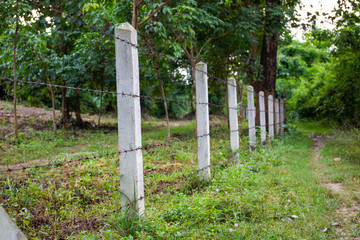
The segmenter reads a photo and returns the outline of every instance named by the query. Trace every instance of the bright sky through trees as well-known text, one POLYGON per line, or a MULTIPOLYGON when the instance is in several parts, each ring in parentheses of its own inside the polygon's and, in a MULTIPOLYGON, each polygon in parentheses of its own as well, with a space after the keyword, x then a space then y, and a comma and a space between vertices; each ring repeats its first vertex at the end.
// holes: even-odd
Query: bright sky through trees
MULTIPOLYGON (((319 28, 326 29, 333 29, 334 27, 331 22, 322 15, 323 13, 327 13, 332 16, 335 14, 332 12, 337 5, 337 0, 302 0, 301 5, 303 6, 301 11, 299 5, 297 8, 300 15, 301 22, 299 24, 308 22, 307 17, 307 13, 316 14, 317 11, 321 15, 317 17, 316 23, 319 28)), ((294 28, 291 30, 293 35, 294 35, 296 40, 303 41, 302 36, 304 32, 302 28, 300 27, 298 28, 294 28)))

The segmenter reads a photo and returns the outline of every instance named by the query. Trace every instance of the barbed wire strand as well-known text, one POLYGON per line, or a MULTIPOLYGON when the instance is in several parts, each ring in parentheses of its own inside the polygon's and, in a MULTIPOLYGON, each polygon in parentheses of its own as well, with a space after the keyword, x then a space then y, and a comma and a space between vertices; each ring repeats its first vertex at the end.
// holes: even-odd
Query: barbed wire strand
MULTIPOLYGON (((98 90, 86 88, 76 87, 66 86, 62 85, 45 83, 41 82, 27 81, 21 80, 17 80, 18 83, 30 84, 35 85, 48 86, 52 87, 59 88, 69 89, 77 91, 83 91, 99 93, 111 94, 120 95, 126 97, 149 99, 160 100, 165 100, 161 97, 157 97, 142 95, 131 94, 122 92, 109 91, 105 90, 98 90)), ((218 104, 193 101, 174 99, 170 99, 166 98, 167 101, 171 102, 188 103, 193 104, 206 105, 221 108, 227 108, 227 106, 218 104)), ((14 80, 15 79, 1 77, 0 78, 4 80, 13 82, 14 80)), ((231 107, 228 108, 230 109, 234 109, 238 110, 239 108, 231 107)))

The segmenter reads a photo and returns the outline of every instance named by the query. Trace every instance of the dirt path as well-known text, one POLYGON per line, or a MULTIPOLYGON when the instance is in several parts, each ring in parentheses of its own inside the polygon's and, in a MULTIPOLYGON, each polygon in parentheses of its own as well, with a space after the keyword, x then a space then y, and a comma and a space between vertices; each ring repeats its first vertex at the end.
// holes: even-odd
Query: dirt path
MULTIPOLYGON (((19 173, 18 170, 20 170, 26 168, 33 168, 37 166, 43 166, 50 165, 57 159, 68 159, 81 155, 92 155, 96 153, 94 152, 69 152, 71 153, 67 153, 59 154, 55 155, 50 158, 46 158, 30 160, 25 163, 19 163, 3 165, 0 165, 0 171, 7 171, 10 169, 12 170, 7 174, 11 175, 19 173)), ((75 151, 81 151, 81 150, 86 148, 86 146, 80 145, 68 148, 69 149, 75 151)))
MULTIPOLYGON (((310 135, 314 145, 310 148, 315 151, 312 156, 311 159, 316 172, 322 180, 322 185, 332 191, 332 193, 343 201, 340 208, 336 210, 336 215, 334 221, 330 223, 330 227, 334 227, 336 233, 340 239, 360 239, 360 237, 358 238, 348 237, 349 233, 353 230, 355 226, 353 221, 359 213, 360 208, 360 204, 353 197, 352 192, 340 183, 327 182, 324 176, 322 176, 324 170, 327 166, 320 161, 322 158, 320 154, 321 150, 326 144, 324 140, 325 137, 321 135, 310 135)), ((324 228, 323 231, 328 231, 328 228, 324 228)))

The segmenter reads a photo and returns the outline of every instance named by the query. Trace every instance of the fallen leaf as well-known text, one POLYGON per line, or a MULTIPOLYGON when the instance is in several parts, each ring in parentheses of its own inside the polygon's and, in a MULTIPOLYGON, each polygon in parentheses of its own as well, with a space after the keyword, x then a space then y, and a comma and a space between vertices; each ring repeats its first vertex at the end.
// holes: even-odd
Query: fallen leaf
POLYGON ((289 217, 283 217, 281 220, 285 222, 285 221, 292 222, 294 221, 289 217))
POLYGON ((329 225, 333 226, 340 226, 341 224, 341 222, 334 222, 329 225))
POLYGON ((328 228, 325 227, 320 230, 325 233, 326 232, 328 231, 328 228))

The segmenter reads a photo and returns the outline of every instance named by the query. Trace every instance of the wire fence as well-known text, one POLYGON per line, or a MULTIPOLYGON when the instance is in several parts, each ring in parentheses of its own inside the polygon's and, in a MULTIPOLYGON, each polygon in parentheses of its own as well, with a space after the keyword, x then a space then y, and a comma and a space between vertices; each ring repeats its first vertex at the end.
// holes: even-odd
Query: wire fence
MULTIPOLYGON (((0 166, 0 175, 9 176, 13 173, 21 171, 25 171, 31 169, 38 169, 44 171, 50 167, 58 167, 79 162, 124 155, 132 152, 141 151, 146 151, 171 145, 176 142, 184 142, 190 140, 196 140, 207 137, 212 137, 216 136, 216 132, 181 139, 173 138, 169 141, 126 149, 121 149, 117 151, 95 155, 60 161, 56 160, 50 160, 37 164, 30 165, 26 164, 18 164, 16 167, 7 165, 0 166)), ((79 226, 73 227, 75 223, 67 222, 67 230, 60 233, 60 237, 65 237, 77 231, 89 228, 96 230, 101 227, 104 219, 123 210, 133 206, 138 202, 162 192, 167 192, 174 193, 177 189, 168 190, 173 186, 189 181, 206 169, 217 167, 216 162, 186 174, 185 173, 175 179, 177 180, 158 187, 154 190, 146 193, 133 201, 114 210, 105 213, 98 217, 84 220, 79 225, 79 221, 75 224, 79 226)), ((243 106, 237 107, 231 107, 224 105, 210 103, 206 102, 190 101, 142 95, 131 94, 127 93, 108 90, 101 90, 44 83, 40 82, 21 80, 17 80, 17 82, 34 86, 50 87, 95 93, 113 94, 119 97, 139 98, 144 99, 150 99, 199 105, 206 105, 224 109, 241 111, 245 110, 243 106)), ((175 59, 170 58, 161 53, 157 53, 149 49, 142 47, 120 38, 106 31, 100 29, 83 21, 61 11, 52 6, 47 5, 38 0, 31 0, 35 3, 59 14, 63 14, 72 21, 82 25, 86 26, 103 35, 111 37, 124 43, 134 48, 142 50, 158 58, 162 58, 176 64, 181 67, 192 68, 191 66, 175 59)), ((267 127, 282 126, 285 124, 284 120, 274 124, 262 124, 259 126, 255 126, 226 131, 226 133, 232 133, 236 132, 243 134, 260 127, 267 127)), ((196 71, 201 72, 214 79, 229 86, 236 87, 227 80, 217 77, 205 71, 195 68, 196 71)), ((245 111, 256 113, 274 113, 274 112, 252 108, 249 108, 245 111)), ((16 80, 9 78, 2 78, 6 81, 14 82, 16 80)), ((259 92, 249 91, 258 96, 259 92)), ((231 163, 227 162, 225 165, 226 168, 231 163)), ((200 186, 200 182, 197 186, 200 186)))

